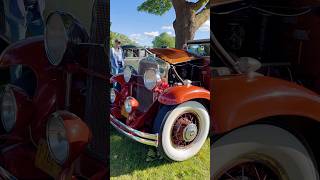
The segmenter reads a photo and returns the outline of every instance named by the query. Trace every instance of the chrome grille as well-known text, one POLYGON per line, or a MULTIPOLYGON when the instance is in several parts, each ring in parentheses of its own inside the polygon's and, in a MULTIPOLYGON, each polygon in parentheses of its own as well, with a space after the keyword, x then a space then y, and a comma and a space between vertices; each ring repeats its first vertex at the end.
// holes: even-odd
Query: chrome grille
POLYGON ((133 88, 133 97, 137 99, 139 102, 139 106, 138 110, 142 112, 146 112, 149 109, 153 102, 154 96, 153 92, 145 88, 143 78, 144 73, 147 69, 154 68, 158 68, 158 65, 156 61, 151 60, 147 60, 147 58, 143 59, 142 59, 139 64, 139 68, 138 72, 139 76, 137 79, 137 83, 133 88))

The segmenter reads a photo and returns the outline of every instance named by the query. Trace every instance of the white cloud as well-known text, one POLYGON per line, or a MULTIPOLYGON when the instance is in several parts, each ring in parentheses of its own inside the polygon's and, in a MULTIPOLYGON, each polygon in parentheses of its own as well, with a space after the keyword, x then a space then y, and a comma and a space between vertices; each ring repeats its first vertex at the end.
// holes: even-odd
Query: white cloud
POLYGON ((161 29, 166 30, 174 30, 173 26, 171 25, 165 25, 161 27, 161 29))
POLYGON ((174 34, 170 31, 168 31, 167 34, 172 35, 174 34))
POLYGON ((131 34, 130 37, 140 37, 142 35, 140 34, 131 34))
POLYGON ((210 30, 210 19, 206 21, 205 20, 205 24, 204 22, 201 27, 200 26, 199 30, 205 32, 209 32, 210 30))
POLYGON ((140 34, 132 34, 128 36, 130 37, 129 38, 135 42, 139 44, 139 43, 142 39, 142 35, 140 34))
POLYGON ((154 31, 150 32, 144 32, 144 35, 151 37, 154 37, 159 36, 159 32, 157 31, 154 31))

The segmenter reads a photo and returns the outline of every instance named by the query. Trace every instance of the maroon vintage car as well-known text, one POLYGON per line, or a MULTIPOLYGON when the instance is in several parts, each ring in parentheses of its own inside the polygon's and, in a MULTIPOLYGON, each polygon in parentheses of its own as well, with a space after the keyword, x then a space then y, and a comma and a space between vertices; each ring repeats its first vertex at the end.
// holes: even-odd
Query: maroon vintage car
MULTIPOLYGON (((0 94, 0 150, 0 178, 7 179, 8 175, 20 179, 98 179, 106 178, 107 172, 106 163, 94 157, 85 150, 92 139, 92 131, 84 121, 85 115, 85 103, 87 83, 87 74, 91 72, 86 68, 88 64, 87 48, 76 46, 80 43, 87 43, 88 35, 80 23, 71 14, 60 12, 54 12, 49 15, 46 25, 45 36, 35 37, 20 41, 11 45, 4 50, 0 57, 0 75, 2 79, 0 94), (20 72, 10 73, 11 69, 19 67, 20 72)), ((99 75, 92 72, 90 74, 106 79, 104 75, 99 75)))
POLYGON ((111 100, 112 106, 110 118, 111 124, 118 130, 132 139, 144 144, 158 147, 161 153, 169 159, 176 161, 183 161, 193 156, 198 153, 205 141, 209 132, 210 122, 208 110, 210 100, 209 85, 209 58, 197 56, 186 51, 182 50, 168 48, 158 49, 149 49, 151 55, 139 61, 137 72, 132 66, 126 66, 123 74, 116 75, 111 78, 111 82, 120 85, 120 88, 115 88, 111 90, 111 100))

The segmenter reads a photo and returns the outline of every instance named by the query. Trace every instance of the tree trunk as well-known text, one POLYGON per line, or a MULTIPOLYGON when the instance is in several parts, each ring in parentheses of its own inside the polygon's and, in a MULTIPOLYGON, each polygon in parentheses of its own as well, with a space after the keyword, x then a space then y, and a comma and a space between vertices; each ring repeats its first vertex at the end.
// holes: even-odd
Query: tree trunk
POLYGON ((176 40, 175 44, 176 48, 181 49, 182 49, 183 45, 184 44, 189 40, 193 40, 195 35, 196 30, 196 13, 195 13, 190 5, 190 3, 185 1, 186 0, 173 0, 172 2, 175 9, 176 14, 176 18, 173 24, 176 36, 176 40))
MULTIPOLYGON (((89 145, 88 150, 91 155, 96 157, 106 162, 109 148, 108 147, 108 137, 107 132, 108 132, 107 117, 109 108, 107 108, 107 89, 108 83, 101 79, 89 75, 87 83, 88 88, 86 102, 86 110, 85 119, 90 128, 92 132, 93 137, 91 142, 89 145)), ((93 43, 104 44, 109 41, 105 41, 109 38, 109 27, 110 27, 108 18, 109 16, 109 9, 110 5, 108 0, 95 0, 94 4, 91 31, 90 41, 93 43)), ((89 54, 89 58, 88 67, 93 70, 93 71, 107 76, 108 59, 108 54, 103 48, 97 47, 91 47, 89 54)))
POLYGON ((213 3, 213 0, 199 0, 196 2, 191 2, 184 0, 172 0, 172 3, 175 10, 176 16, 176 18, 174 22, 173 21, 173 26, 175 30, 176 38, 176 48, 177 48, 181 49, 185 43, 189 40, 193 40, 195 35, 195 33, 208 18, 209 18, 210 14, 210 5, 214 4, 213 3))

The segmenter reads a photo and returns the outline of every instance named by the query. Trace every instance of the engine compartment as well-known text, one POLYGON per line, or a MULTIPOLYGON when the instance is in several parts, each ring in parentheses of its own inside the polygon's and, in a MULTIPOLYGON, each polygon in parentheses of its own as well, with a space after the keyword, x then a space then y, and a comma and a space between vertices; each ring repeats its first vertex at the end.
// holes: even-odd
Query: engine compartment
MULTIPOLYGON (((252 57, 260 61, 262 66, 257 72, 267 76, 275 77, 301 84, 320 93, 320 64, 319 60, 320 56, 317 52, 317 48, 320 44, 320 34, 318 33, 320 29, 320 9, 318 6, 310 7, 307 6, 299 9, 287 7, 259 6, 260 10, 253 8, 244 8, 243 3, 242 6, 226 7, 222 10, 217 8, 214 14, 213 26, 212 30, 218 40, 231 56, 236 59, 240 57, 252 57)), ((212 65, 215 67, 221 67, 225 64, 220 61, 218 57, 213 54, 213 61, 212 65)))
MULTIPOLYGON (((207 62, 202 59, 196 59, 198 60, 194 60, 187 62, 182 63, 174 65, 173 65, 176 71, 183 81, 184 80, 190 80, 192 85, 203 87, 204 86, 203 82, 205 81, 205 76, 204 72, 206 72, 206 67, 209 67, 209 62, 207 62)), ((168 74, 169 75, 168 80, 169 84, 171 85, 179 83, 181 83, 181 82, 174 71, 173 67, 172 69, 171 67, 168 74)))

